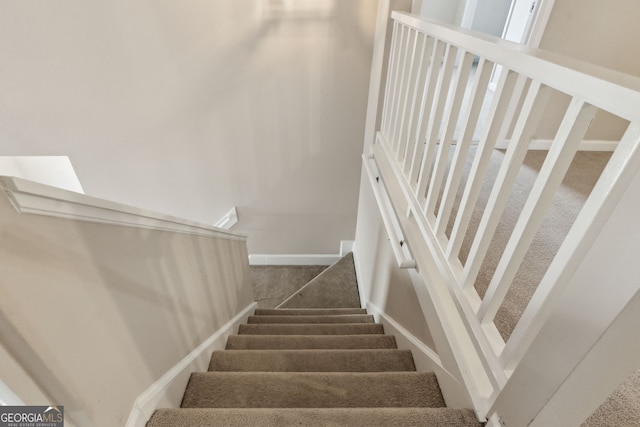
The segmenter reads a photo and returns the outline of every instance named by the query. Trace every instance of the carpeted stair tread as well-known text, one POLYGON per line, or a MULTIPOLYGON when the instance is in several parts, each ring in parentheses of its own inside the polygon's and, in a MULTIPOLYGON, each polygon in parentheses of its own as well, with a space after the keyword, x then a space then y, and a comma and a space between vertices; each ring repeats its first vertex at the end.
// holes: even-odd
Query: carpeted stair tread
POLYGON ((299 324, 303 323, 310 324, 326 324, 349 323, 374 323, 374 318, 370 315, 300 315, 296 316, 286 315, 285 316, 269 315, 263 316, 257 315, 255 316, 249 316, 247 323, 250 324, 271 324, 275 323, 284 324, 288 323, 295 324, 299 324))
POLYGON ((290 309, 283 308, 283 309, 255 309, 255 315, 276 315, 280 316, 285 315, 336 315, 361 314, 367 314, 366 309, 358 308, 342 308, 332 309, 324 308, 314 309, 310 308, 290 309))
POLYGON ((321 427, 336 427, 340 426, 361 427, 384 427, 389 426, 420 427, 424 426, 437 427, 482 427, 471 410, 444 408, 283 408, 272 409, 258 408, 245 409, 194 408, 182 409, 160 409, 154 413, 147 427, 260 427, 298 426, 321 427))
POLYGON ((181 406, 185 408, 194 407, 245 408, 291 408, 388 407, 444 407, 445 403, 436 379, 434 373, 414 372, 339 373, 281 372, 199 372, 192 374, 186 389, 181 406))
POLYGON ((208 371, 226 371, 247 372, 251 371, 292 372, 375 372, 412 371, 416 370, 412 355, 410 350, 375 349, 365 350, 226 350, 213 352, 208 371))
POLYGON ((226 349, 230 350, 237 349, 255 350, 268 349, 397 349, 395 337, 390 335, 370 334, 365 335, 230 335, 227 340, 226 349))
POLYGON ((244 324, 239 326, 238 335, 339 335, 362 334, 384 334, 383 326, 380 324, 357 324, 244 324))

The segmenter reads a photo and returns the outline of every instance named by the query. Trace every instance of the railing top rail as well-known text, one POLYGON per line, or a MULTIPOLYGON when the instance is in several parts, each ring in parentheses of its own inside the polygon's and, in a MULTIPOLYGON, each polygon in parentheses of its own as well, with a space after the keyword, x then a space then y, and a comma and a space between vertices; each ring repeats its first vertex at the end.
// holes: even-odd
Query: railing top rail
POLYGON ((232 232, 207 224, 155 212, 43 184, 15 177, 0 176, 0 194, 3 188, 9 199, 18 212, 36 214, 82 221, 143 228, 213 237, 232 240, 246 240, 247 236, 243 234, 232 232))
POLYGON ((495 63, 499 64, 569 95, 581 98, 588 103, 631 122, 640 121, 640 78, 617 71, 543 50, 528 47, 492 36, 402 12, 392 12, 392 18, 401 23, 426 33, 438 39, 459 47, 495 63))

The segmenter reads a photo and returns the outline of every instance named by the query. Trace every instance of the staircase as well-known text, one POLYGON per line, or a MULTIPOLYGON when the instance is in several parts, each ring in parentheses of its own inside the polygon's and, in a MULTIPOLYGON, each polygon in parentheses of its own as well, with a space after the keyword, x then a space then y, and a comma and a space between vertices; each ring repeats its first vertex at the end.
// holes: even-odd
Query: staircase
POLYGON ((239 330, 238 334, 228 337, 226 350, 213 352, 208 372, 193 373, 184 393, 181 409, 158 409, 148 422, 147 427, 260 426, 302 425, 309 426, 480 426, 472 410, 447 409, 434 373, 416 371, 411 351, 397 349, 395 338, 384 334, 383 327, 362 309, 352 308, 328 309, 304 309, 258 309, 239 330))

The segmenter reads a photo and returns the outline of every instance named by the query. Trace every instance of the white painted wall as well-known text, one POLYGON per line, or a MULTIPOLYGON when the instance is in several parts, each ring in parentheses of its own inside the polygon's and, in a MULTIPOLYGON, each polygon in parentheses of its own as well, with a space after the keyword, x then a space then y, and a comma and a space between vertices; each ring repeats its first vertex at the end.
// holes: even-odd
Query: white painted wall
POLYGON ((354 239, 361 150, 377 1, 364 0, 303 2, 305 13, 274 13, 268 0, 209 1, 135 0, 125 2, 61 0, 37 5, 27 2, 0 2, 0 155, 69 155, 87 194, 212 224, 235 205, 240 219, 234 230, 250 234, 249 247, 251 253, 335 253, 340 240, 354 239))
POLYGON ((76 192, 85 193, 68 156, 0 156, 0 175, 17 177, 76 192))
MULTIPOLYGON (((17 213, 0 191, 0 338, 0 378, 28 404, 58 403, 65 406, 65 412, 75 426, 123 426, 137 397, 168 370, 253 302, 245 242, 138 228, 90 223, 43 216, 17 213)), ((179 404, 190 371, 206 369, 206 360, 198 359, 162 398, 159 406, 179 404)))

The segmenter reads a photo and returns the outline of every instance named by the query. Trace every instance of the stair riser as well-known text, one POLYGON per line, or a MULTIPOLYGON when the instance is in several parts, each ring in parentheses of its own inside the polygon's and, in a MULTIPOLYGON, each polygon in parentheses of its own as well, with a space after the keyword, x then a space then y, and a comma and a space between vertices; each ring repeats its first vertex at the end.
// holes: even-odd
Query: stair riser
POLYGON ((305 324, 245 324, 239 326, 239 335, 346 335, 377 334, 384 334, 383 326, 380 324, 319 324, 315 325, 305 324))
POLYGON ((222 372, 208 372, 192 374, 183 399, 182 407, 252 408, 323 408, 390 407, 444 407, 444 402, 437 381, 432 373, 413 372, 383 373, 275 373, 256 372, 248 373, 222 372))
POLYGON ((473 411, 447 408, 351 408, 312 409, 308 408, 296 409, 281 408, 273 409, 235 409, 200 408, 196 409, 163 409, 154 414, 147 427, 245 427, 249 426, 270 427, 295 426, 318 427, 334 426, 369 427, 406 426, 457 427, 482 427, 475 417, 473 411))
POLYGON ((268 315, 266 316, 250 316, 247 323, 250 324, 352 324, 356 323, 373 324, 374 320, 373 316, 367 315, 347 315, 313 316, 284 316, 268 315))
POLYGON ((262 372, 376 372, 415 371, 415 365, 410 351, 406 350, 268 350, 261 351, 254 350, 227 350, 214 352, 209 367, 209 371, 262 372))
POLYGON ((397 349, 395 337, 391 336, 370 334, 357 336, 353 335, 344 336, 340 335, 325 336, 297 335, 284 336, 254 335, 237 335, 229 336, 227 342, 226 349, 251 350, 280 349, 397 349))
POLYGON ((366 309, 349 308, 344 309, 255 309, 255 315, 276 315, 280 316, 291 315, 335 315, 366 314, 366 309))

